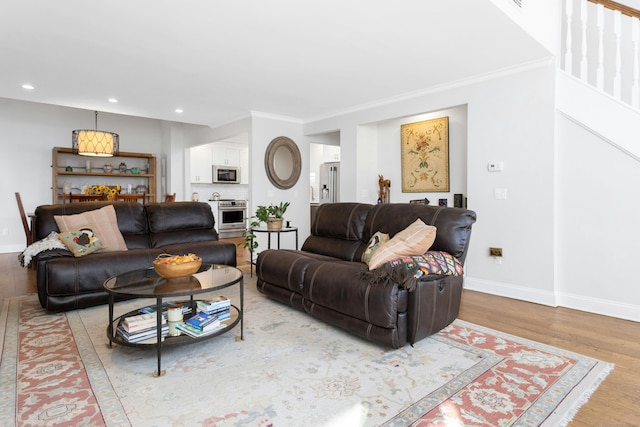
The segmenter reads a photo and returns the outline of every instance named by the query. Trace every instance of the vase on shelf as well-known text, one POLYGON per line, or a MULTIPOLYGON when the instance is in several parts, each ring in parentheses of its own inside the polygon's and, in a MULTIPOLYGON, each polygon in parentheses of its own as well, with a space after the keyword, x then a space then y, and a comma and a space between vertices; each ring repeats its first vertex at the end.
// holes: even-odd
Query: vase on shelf
POLYGON ((103 166, 104 173, 111 173, 113 169, 113 166, 109 163, 108 163, 103 166))
POLYGON ((120 162, 119 169, 120 173, 126 173, 127 167, 126 163, 122 162, 121 164, 120 162))

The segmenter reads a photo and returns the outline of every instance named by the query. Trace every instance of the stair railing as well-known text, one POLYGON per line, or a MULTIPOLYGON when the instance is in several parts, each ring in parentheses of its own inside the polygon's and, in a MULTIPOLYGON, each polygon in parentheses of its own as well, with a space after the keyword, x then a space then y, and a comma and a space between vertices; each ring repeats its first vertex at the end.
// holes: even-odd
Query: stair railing
POLYGON ((640 111, 640 11, 614 1, 606 0, 565 0, 563 27, 563 46, 564 56, 561 66, 564 71, 636 109, 640 111))

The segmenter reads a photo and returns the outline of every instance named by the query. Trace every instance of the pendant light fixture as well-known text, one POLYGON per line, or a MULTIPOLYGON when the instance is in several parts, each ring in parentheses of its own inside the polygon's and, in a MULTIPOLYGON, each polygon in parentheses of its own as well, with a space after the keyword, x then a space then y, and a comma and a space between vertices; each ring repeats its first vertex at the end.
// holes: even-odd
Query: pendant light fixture
POLYGON ((97 130, 98 111, 95 111, 95 130, 91 130, 81 129, 72 131, 72 147, 79 155, 99 157, 111 157, 118 153, 119 149, 119 135, 115 133, 97 130))

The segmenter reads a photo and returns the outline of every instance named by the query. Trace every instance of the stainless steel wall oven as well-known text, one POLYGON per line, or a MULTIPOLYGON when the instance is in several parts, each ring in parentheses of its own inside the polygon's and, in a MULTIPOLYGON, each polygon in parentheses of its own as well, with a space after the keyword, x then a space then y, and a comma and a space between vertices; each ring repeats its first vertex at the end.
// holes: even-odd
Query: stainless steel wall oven
POLYGON ((218 222, 217 227, 220 239, 221 238, 241 237, 247 225, 246 222, 246 201, 242 200, 223 200, 225 199, 219 201, 218 208, 218 222))

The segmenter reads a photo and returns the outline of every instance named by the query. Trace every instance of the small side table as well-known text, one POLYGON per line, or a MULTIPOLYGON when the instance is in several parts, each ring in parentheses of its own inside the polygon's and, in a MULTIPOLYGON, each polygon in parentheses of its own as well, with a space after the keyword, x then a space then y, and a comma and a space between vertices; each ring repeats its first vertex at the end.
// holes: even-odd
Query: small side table
MULTIPOLYGON (((256 233, 267 233, 267 249, 271 249, 271 235, 276 233, 277 237, 277 249, 280 249, 280 239, 281 233, 295 232, 295 249, 298 250, 298 227, 283 227, 280 229, 269 229, 265 227, 257 227, 255 228, 250 228, 251 234, 256 233)), ((250 270, 251 277, 252 277, 253 267, 256 261, 252 256, 250 270)), ((253 238, 251 238, 250 243, 253 248, 253 238)))

